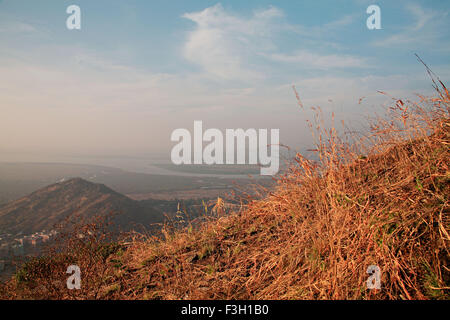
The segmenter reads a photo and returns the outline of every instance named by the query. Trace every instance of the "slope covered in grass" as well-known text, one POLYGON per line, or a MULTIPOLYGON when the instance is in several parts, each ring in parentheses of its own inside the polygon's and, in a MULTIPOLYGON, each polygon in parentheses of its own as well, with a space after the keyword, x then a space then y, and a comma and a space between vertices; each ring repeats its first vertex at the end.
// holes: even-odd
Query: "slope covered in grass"
POLYGON ((374 121, 371 125, 371 135, 351 140, 340 137, 336 130, 316 130, 318 161, 308 160, 298 154, 288 173, 278 178, 277 186, 260 199, 251 199, 238 211, 224 215, 224 202, 219 201, 215 207, 215 215, 199 227, 173 231, 163 229, 164 239, 136 235, 132 241, 110 244, 95 239, 74 241, 66 252, 29 263, 1 290, 4 298, 56 298, 149 299, 448 299, 450 286, 449 257, 450 136, 449 93, 442 83, 438 82, 437 96, 414 102, 394 99, 388 117, 374 121), (66 268, 69 263, 78 264, 82 271, 82 289, 77 291, 66 290, 66 268), (381 269, 381 289, 368 290, 366 282, 369 276, 367 270, 373 264, 381 269))

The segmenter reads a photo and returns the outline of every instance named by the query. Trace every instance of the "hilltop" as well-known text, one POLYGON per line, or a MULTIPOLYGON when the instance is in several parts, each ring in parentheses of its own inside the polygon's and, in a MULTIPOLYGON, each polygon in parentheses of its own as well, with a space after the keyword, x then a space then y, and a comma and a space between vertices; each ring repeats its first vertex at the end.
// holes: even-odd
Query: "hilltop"
POLYGON ((449 255, 450 235, 449 203, 450 187, 450 94, 440 81, 436 97, 421 97, 419 103, 394 99, 388 115, 370 124, 371 134, 351 140, 339 136, 336 129, 317 130, 317 161, 309 160, 299 154, 287 173, 277 178, 277 186, 258 199, 248 199, 245 205, 231 214, 223 214, 224 202, 219 199, 214 207, 215 214, 195 229, 190 225, 182 230, 167 227, 162 230, 164 239, 139 235, 130 240, 111 243, 92 238, 87 242, 78 240, 64 252, 29 262, 0 291, 0 296, 11 299, 23 298, 72 299, 449 299, 450 277, 449 255), (82 288, 71 292, 65 288, 66 270, 68 264, 77 264, 82 271, 82 288), (368 269, 380 269, 380 290, 367 287, 368 269))
POLYGON ((86 219, 97 216, 115 215, 114 219, 118 225, 125 228, 130 227, 129 223, 141 223, 146 225, 163 220, 163 213, 153 207, 131 199, 113 190, 102 184, 93 183, 80 178, 72 178, 40 189, 27 196, 0 206, 0 229, 4 233, 16 234, 20 232, 25 235, 45 230, 50 230, 67 218, 76 215, 78 219, 86 219))

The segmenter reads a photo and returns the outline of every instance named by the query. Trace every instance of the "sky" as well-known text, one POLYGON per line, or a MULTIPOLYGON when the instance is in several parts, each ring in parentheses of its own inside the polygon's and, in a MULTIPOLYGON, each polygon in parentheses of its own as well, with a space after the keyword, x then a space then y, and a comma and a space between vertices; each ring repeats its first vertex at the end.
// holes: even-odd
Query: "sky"
POLYGON ((338 119, 344 119, 350 127, 364 128, 365 118, 379 112, 388 101, 378 90, 399 98, 411 97, 416 93, 431 94, 431 83, 424 69, 413 54, 418 54, 444 82, 450 80, 450 1, 375 1, 353 0, 341 1, 229 0, 220 2, 201 0, 128 1, 102 0, 42 0, 38 1, 0 0, 0 161, 12 159, 10 155, 19 153, 21 161, 65 154, 79 155, 132 156, 169 153, 174 144, 170 139, 171 132, 178 128, 193 129, 194 120, 202 120, 204 128, 257 128, 279 128, 281 143, 300 150, 311 146, 311 136, 306 120, 314 117, 310 107, 320 106, 326 119, 334 112, 338 119), (81 10, 81 30, 68 30, 66 7, 77 4, 81 10), (368 5, 377 4, 381 11, 381 29, 369 30, 366 25, 368 5), (292 88, 294 84, 305 108, 299 108, 292 88))

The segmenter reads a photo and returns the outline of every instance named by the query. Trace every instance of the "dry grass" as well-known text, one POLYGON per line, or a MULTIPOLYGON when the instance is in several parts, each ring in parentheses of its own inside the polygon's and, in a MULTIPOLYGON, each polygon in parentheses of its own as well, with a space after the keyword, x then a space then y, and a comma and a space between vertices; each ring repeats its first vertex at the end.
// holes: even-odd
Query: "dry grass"
POLYGON ((395 100, 387 118, 373 120, 371 134, 363 138, 341 138, 335 129, 327 130, 312 126, 317 142, 318 162, 311 161, 298 154, 289 171, 278 179, 277 187, 261 199, 250 200, 238 213, 221 214, 223 203, 219 202, 215 209, 216 215, 197 228, 187 227, 182 230, 163 229, 164 239, 135 235, 131 241, 119 243, 107 256, 91 256, 105 244, 70 251, 73 263, 79 263, 85 280, 81 290, 69 292, 65 287, 66 273, 56 255, 43 263, 52 271, 43 273, 37 269, 27 268, 26 277, 17 277, 5 285, 0 294, 3 298, 98 299, 449 299, 450 274, 449 257, 450 133, 450 96, 444 85, 433 79, 438 94, 432 98, 420 97, 418 102, 395 100), (367 267, 375 264, 381 268, 381 290, 370 290, 366 288, 367 267))

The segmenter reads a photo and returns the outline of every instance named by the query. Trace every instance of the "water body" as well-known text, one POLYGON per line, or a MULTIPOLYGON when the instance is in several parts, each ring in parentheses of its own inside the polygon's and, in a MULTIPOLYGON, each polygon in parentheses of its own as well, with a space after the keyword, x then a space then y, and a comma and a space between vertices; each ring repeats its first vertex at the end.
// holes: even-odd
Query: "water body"
MULTIPOLYGON (((37 156, 30 154, 17 154, 11 153, 9 154, 2 154, 0 158, 0 162, 30 162, 53 163, 76 164, 102 166, 120 169, 130 172, 150 174, 175 176, 196 177, 213 177, 217 178, 246 179, 250 177, 246 174, 216 174, 209 172, 207 173, 172 170, 166 166, 171 162, 160 157, 143 156, 84 156, 62 155, 37 156), (165 167, 157 166, 164 163, 165 167)), ((259 174, 253 174, 252 178, 257 179, 261 177, 259 174)))

